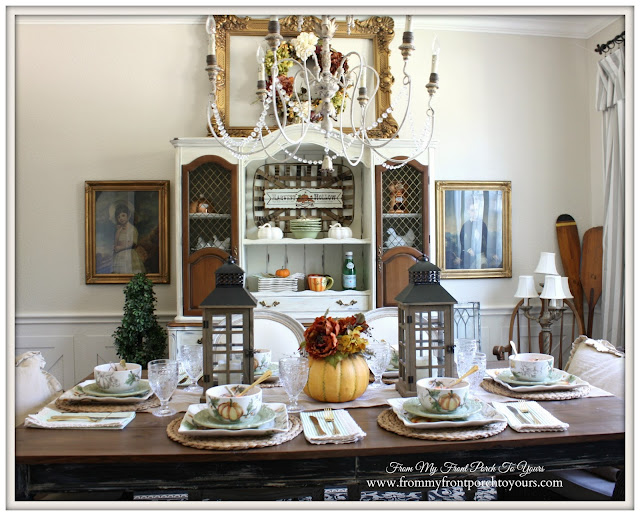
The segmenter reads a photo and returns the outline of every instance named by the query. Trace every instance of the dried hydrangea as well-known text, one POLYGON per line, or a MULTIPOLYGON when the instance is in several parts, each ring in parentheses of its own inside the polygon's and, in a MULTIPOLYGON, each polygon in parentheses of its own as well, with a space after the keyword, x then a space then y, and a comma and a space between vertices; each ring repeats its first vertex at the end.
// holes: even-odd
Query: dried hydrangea
POLYGON ((300 60, 305 61, 316 51, 316 45, 318 41, 318 37, 312 32, 302 32, 294 39, 289 43, 292 45, 296 54, 300 60))

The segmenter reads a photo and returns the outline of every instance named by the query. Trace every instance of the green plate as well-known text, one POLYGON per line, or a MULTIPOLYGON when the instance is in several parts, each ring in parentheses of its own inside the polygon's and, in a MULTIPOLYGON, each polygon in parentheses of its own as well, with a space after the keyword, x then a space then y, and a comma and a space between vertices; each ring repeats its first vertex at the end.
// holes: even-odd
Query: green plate
POLYGON ((496 376, 505 383, 513 385, 535 386, 542 385, 554 385, 564 380, 564 376, 571 376, 558 369, 553 369, 549 376, 544 381, 534 381, 518 379, 507 369, 496 376))
POLYGON ((94 382, 81 387, 82 391, 89 396, 122 398, 145 395, 149 392, 150 388, 149 382, 146 380, 140 380, 138 388, 133 390, 119 393, 110 393, 103 390, 94 382))
POLYGON ((436 413, 428 412, 420 403, 419 398, 408 398, 403 405, 403 409, 411 414, 431 419, 448 420, 454 420, 465 419, 474 414, 482 410, 482 402, 478 400, 468 398, 464 406, 460 407, 454 411, 447 413, 436 413))
POLYGON ((213 416, 209 410, 203 410, 193 415, 193 419, 197 426, 206 428, 223 429, 238 429, 255 428, 261 426, 274 420, 277 414, 269 407, 263 405, 256 416, 246 421, 234 422, 225 421, 217 416, 213 416))

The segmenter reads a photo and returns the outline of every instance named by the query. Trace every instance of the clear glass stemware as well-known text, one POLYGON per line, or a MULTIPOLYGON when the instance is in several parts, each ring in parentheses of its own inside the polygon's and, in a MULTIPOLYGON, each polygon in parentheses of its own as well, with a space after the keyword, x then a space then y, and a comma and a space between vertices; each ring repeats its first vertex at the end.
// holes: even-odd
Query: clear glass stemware
POLYGON ((148 363, 148 379, 151 388, 161 402, 160 406, 152 411, 153 415, 161 417, 172 415, 176 413, 175 409, 170 408, 168 404, 170 398, 177 387, 179 376, 179 365, 177 360, 161 359, 152 361, 148 363))
POLYGON ((472 362, 471 366, 478 365, 478 371, 467 377, 470 385, 470 392, 476 392, 480 391, 480 385, 485 376, 486 368, 486 355, 483 353, 475 353, 472 362))
POLYGON ((202 393, 202 388, 197 384, 197 380, 203 371, 203 346, 200 344, 185 344, 180 348, 179 355, 180 362, 188 376, 190 381, 189 385, 182 390, 187 392, 202 393))
POLYGON ((459 377, 468 371, 472 367, 474 355, 475 355, 479 348, 479 341, 475 339, 470 339, 463 338, 455 340, 455 351, 454 356, 457 368, 457 373, 459 377))
POLYGON ((382 376, 389 365, 392 354, 392 350, 389 344, 385 341, 372 340, 367 347, 365 354, 365 358, 370 369, 374 376, 374 382, 368 387, 372 389, 379 389, 384 387, 385 385, 382 381, 382 376))
POLYGON ((298 403, 298 398, 308 380, 309 368, 309 359, 302 356, 297 356, 293 357, 286 357, 279 360, 279 375, 280 381, 289 399, 289 403, 287 407, 288 412, 299 412, 302 410, 298 403))

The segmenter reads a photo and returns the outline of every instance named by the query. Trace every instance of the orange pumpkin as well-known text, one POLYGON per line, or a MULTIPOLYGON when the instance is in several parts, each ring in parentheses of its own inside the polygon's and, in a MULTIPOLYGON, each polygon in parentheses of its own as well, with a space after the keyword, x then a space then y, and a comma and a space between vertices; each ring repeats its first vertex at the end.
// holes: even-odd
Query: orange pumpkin
POLYGON ((290 271, 288 269, 284 268, 280 269, 277 269, 275 273, 277 277, 284 278, 288 277, 290 275, 290 271))
POLYGON ((356 399, 364 393, 369 383, 369 369, 365 359, 359 355, 351 355, 338 362, 335 366, 323 359, 309 358, 310 369, 307 383, 304 389, 305 393, 316 400, 326 402, 343 402, 356 399))
POLYGON ((232 399, 231 401, 220 404, 217 409, 221 417, 230 421, 235 421, 239 419, 244 413, 242 407, 238 403, 234 403, 232 399))
POLYGON ((459 407, 461 403, 461 399, 458 394, 454 393, 448 393, 439 397, 438 402, 440 406, 443 410, 449 411, 453 411, 459 407))

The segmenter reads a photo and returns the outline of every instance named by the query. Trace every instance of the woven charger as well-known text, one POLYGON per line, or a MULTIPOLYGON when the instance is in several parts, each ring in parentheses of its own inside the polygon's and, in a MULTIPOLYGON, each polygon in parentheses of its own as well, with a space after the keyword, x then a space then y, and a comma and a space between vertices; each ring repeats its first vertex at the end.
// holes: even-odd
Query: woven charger
POLYGON ((384 429, 402 436, 426 440, 452 441, 473 440, 481 439, 495 435, 505 430, 507 426, 506 421, 492 423, 479 427, 446 428, 430 430, 412 428, 405 426, 392 409, 387 409, 378 415, 377 421, 378 425, 384 429))
POLYGON ((541 401, 564 400, 580 398, 586 396, 590 391, 590 385, 585 385, 572 390, 552 391, 530 392, 519 392, 513 391, 494 381, 485 379, 480 385, 486 391, 508 397, 521 399, 541 401))
POLYGON ((263 437, 248 436, 246 437, 234 437, 222 438, 218 437, 190 436, 182 434, 178 432, 183 417, 177 418, 170 423, 167 428, 167 434, 169 438, 183 445, 199 449, 212 450, 240 450, 275 446, 291 440, 301 433, 303 429, 300 419, 292 415, 289 415, 289 428, 286 432, 273 434, 263 437))
POLYGON ((56 399, 55 406, 60 410, 72 412, 129 412, 133 411, 138 412, 142 412, 148 409, 160 406, 160 401, 154 394, 152 397, 139 403, 123 404, 112 404, 92 403, 79 401, 75 402, 67 400, 56 399))

